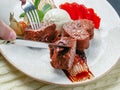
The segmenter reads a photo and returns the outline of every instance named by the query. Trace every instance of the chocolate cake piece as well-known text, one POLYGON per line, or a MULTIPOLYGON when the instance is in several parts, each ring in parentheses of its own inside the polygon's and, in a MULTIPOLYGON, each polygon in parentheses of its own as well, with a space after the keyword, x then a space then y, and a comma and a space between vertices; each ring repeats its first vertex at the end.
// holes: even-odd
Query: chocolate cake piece
POLYGON ((76 51, 76 40, 70 37, 62 37, 62 38, 54 43, 54 45, 49 45, 50 50, 50 54, 51 62, 50 62, 53 67, 57 69, 63 69, 68 70, 72 67, 76 51))
POLYGON ((83 26, 80 20, 75 20, 77 21, 69 22, 63 25, 63 36, 71 37, 77 40, 77 49, 79 50, 83 50, 88 48, 89 46, 90 35, 89 35, 88 31, 83 28, 84 24, 83 26))
POLYGON ((94 35, 94 25, 93 21, 85 19, 82 19, 77 21, 81 24, 81 27, 85 29, 89 34, 90 39, 92 39, 94 35))
POLYGON ((56 29, 56 25, 52 22, 48 22, 50 23, 41 23, 41 27, 39 29, 35 30, 33 30, 30 28, 26 30, 25 29, 24 38, 26 40, 30 40, 37 41, 50 42, 54 42, 54 41, 56 38, 58 33, 57 32, 55 29, 56 29))

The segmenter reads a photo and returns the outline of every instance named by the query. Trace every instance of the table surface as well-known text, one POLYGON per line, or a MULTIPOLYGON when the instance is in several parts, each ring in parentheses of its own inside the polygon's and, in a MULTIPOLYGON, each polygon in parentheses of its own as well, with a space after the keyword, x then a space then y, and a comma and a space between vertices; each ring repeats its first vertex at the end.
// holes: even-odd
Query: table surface
POLYGON ((120 17, 120 0, 107 0, 114 8, 117 12, 119 15, 120 17))
MULTIPOLYGON (((66 87, 50 84, 52 85, 41 82, 39 82, 25 75, 16 69, 7 62, 4 57, 0 54, 0 90, 49 90, 47 89, 52 90, 120 90, 120 59, 119 61, 109 73, 98 80, 94 82, 87 85, 79 86, 66 87)), ((108 0, 113 6, 120 16, 120 0, 108 0)))

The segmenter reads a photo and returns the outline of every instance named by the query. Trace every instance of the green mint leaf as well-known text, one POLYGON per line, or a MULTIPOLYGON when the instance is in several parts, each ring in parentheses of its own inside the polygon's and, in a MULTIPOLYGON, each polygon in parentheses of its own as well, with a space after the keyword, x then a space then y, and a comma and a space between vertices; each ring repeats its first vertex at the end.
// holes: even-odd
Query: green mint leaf
POLYGON ((41 0, 35 0, 34 5, 36 8, 37 10, 39 5, 39 4, 41 0))
POLYGON ((42 21, 44 16, 43 12, 37 9, 37 11, 40 21, 42 21))
POLYGON ((44 14, 51 9, 52 9, 52 6, 49 4, 45 4, 42 9, 43 14, 44 14))
POLYGON ((19 18, 23 18, 25 15, 24 11, 23 13, 20 14, 19 18))

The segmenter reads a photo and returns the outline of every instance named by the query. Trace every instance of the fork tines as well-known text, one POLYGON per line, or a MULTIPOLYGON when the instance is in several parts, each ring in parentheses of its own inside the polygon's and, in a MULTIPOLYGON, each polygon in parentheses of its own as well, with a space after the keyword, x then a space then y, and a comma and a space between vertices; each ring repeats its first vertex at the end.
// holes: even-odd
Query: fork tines
POLYGON ((22 4, 22 7, 26 14, 30 22, 30 24, 33 30, 35 30, 39 28, 40 26, 40 22, 38 14, 36 9, 34 5, 30 2, 26 2, 23 6, 22 4))

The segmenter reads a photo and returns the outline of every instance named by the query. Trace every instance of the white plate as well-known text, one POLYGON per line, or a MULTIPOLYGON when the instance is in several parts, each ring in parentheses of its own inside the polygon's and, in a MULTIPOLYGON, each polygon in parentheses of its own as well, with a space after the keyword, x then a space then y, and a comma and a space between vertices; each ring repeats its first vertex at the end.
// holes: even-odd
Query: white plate
MULTIPOLYGON (((50 64, 49 51, 48 49, 41 49, 29 48, 21 46, 13 45, 0 45, 0 50, 1 52, 8 61, 14 66, 22 72, 29 76, 38 80, 46 82, 51 83, 62 85, 76 85, 85 84, 96 80, 108 72, 117 62, 119 58, 120 54, 120 39, 119 41, 120 35, 120 30, 119 23, 120 25, 120 20, 116 12, 115 11, 106 0, 84 0, 84 2, 79 2, 83 0, 55 0, 55 4, 58 5, 61 3, 65 2, 65 1, 82 3, 86 5, 88 7, 93 7, 97 13, 101 18, 102 19, 101 26, 99 31, 96 30, 94 39, 89 43, 91 43, 89 48, 90 49, 86 50, 87 60, 88 58, 88 64, 91 70, 95 76, 95 78, 86 81, 80 82, 72 83, 61 70, 59 70, 52 68, 50 64)), ((19 0, 10 0, 12 1, 7 0, 7 3, 5 0, 1 0, 2 3, 0 3, 0 8, 1 14, 0 19, 2 19, 6 22, 8 23, 8 20, 9 12, 14 10, 16 18, 18 18, 18 16, 22 10, 20 8, 20 4, 19 0), (3 10, 1 10, 2 7, 3 10)))

